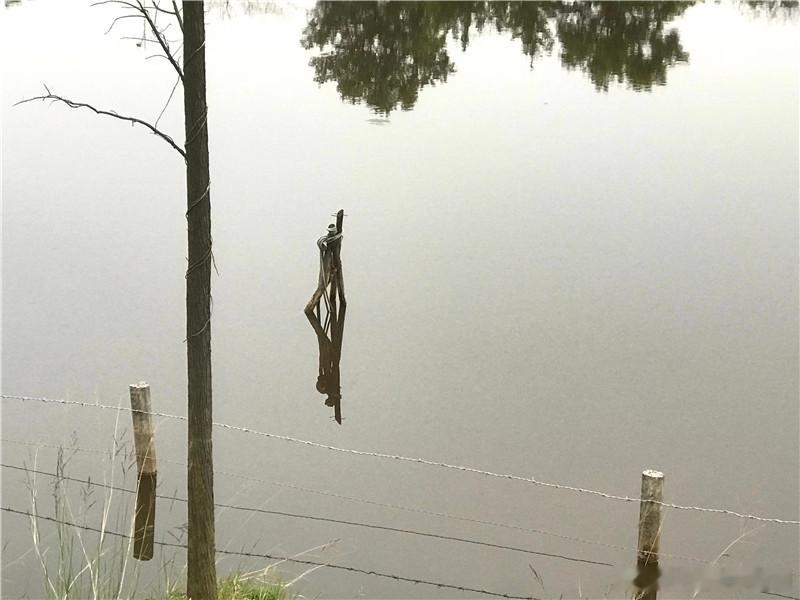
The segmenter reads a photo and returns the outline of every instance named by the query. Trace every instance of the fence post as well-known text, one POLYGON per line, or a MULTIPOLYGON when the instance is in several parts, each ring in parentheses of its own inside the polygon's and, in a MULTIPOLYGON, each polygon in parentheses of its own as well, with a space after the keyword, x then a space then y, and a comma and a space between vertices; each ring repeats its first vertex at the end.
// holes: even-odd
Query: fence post
POLYGON ((134 559, 145 561, 152 559, 154 542, 156 500, 155 496, 157 475, 155 445, 153 434, 149 383, 141 382, 129 385, 135 447, 137 462, 137 493, 134 520, 134 542, 133 549, 134 559))
POLYGON ((635 592, 633 596, 634 600, 657 600, 658 596, 660 571, 658 564, 658 557, 662 521, 661 514, 661 502, 663 502, 663 486, 664 476, 662 472, 647 469, 642 474, 638 536, 637 567, 637 575, 633 581, 635 592))
POLYGON ((662 472, 647 469, 643 471, 640 501, 639 530, 638 543, 638 564, 657 564, 659 559, 658 555, 661 532, 661 502, 663 502, 663 486, 664 476, 662 472))

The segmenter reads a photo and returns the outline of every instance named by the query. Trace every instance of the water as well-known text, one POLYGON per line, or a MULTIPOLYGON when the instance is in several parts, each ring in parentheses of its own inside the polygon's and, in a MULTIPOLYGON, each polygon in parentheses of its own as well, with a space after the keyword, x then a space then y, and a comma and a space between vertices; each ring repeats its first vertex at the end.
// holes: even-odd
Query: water
MULTIPOLYGON (((560 5, 312 5, 220 3, 209 12, 207 49, 215 259, 213 340, 215 420, 344 447, 420 457, 637 497, 642 468, 666 472, 666 501, 798 519, 798 99, 796 10, 723 3, 569 9, 560 5), (349 302, 341 361, 342 426, 316 390, 317 340, 302 311, 317 282, 318 257, 314 242, 341 207, 346 209, 342 255, 349 302)), ((169 64, 125 37, 139 32, 129 21, 104 34, 118 9, 31 0, 5 8, 3 123, 3 392, 127 405, 127 383, 149 381, 156 410, 185 415, 184 278, 185 263, 184 176, 179 155, 145 130, 58 105, 12 103, 50 89, 72 99, 156 121, 176 80, 169 64)), ((218 514, 218 547, 275 554, 300 552, 339 539, 314 559, 519 595, 625 597, 636 573, 632 551, 365 504, 229 477, 230 472, 358 498, 516 525, 607 544, 636 547, 637 505, 417 465, 345 455, 218 429, 214 439, 217 501, 420 530, 609 563, 610 567, 348 526, 224 510, 218 514)), ((764 591, 798 596, 798 527, 756 524, 731 517, 672 511, 665 516, 662 551, 719 562, 712 566, 676 559, 663 559, 660 597, 713 597, 757 597, 764 591)), ((108 411, 3 400, 3 439, 108 449, 116 423, 108 411)), ((463 597, 468 594, 319 569, 297 584, 305 596, 398 598, 463 597)), ((43 583, 25 518, 3 514, 3 596, 40 597, 43 583)), ((180 422, 162 420, 157 428, 160 489, 183 494, 185 461, 185 430, 180 422)), ((31 505, 22 474, 3 469, 3 505, 26 509, 31 505)), ((71 475, 101 479, 110 464, 78 452, 67 467, 71 475)), ((159 503, 157 539, 185 522, 185 504, 159 503)), ((181 98, 178 91, 158 127, 182 140, 181 98)), ((3 442, 3 462, 31 465, 32 448, 3 442)), ((219 570, 262 567, 265 560, 224 557, 219 570)), ((145 579, 163 581, 158 563, 176 551, 158 551, 155 562, 142 566, 145 579)), ((41 513, 52 514, 47 478, 39 478, 41 513)), ((53 470, 56 451, 42 447, 39 468, 53 470)), ((284 567, 288 579, 304 568, 284 567)))

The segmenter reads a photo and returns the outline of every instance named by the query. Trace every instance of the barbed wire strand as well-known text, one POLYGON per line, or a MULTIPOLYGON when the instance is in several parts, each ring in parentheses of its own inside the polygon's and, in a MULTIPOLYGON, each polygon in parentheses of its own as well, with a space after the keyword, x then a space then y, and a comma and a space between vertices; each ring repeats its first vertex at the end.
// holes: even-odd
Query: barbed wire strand
POLYGON ((761 594, 771 596, 788 599, 789 600, 800 600, 800 598, 793 596, 785 595, 783 594, 766 591, 761 591, 761 594))
MULTIPOLYGON (((215 468, 215 475, 222 475, 250 482, 279 486, 307 493, 358 503, 401 511, 489 526, 553 537, 562 540, 597 546, 620 551, 631 552, 638 552, 638 548, 561 534, 545 530, 489 520, 478 519, 470 517, 397 504, 381 502, 368 499, 350 496, 284 482, 262 479, 242 474, 215 468)), ((61 450, 64 446, 35 442, 30 442, 0 438, 0 442, 42 448, 61 450)), ((659 557, 705 564, 710 564, 712 561, 696 557, 667 553, 659 551, 659 557)), ((68 450, 103 455, 109 455, 112 451, 106 450, 81 448, 72 446, 68 450)), ((186 463, 159 457, 158 461, 186 468, 186 463)))
MULTIPOLYGON (((507 594, 479 588, 474 588, 460 585, 398 575, 389 573, 333 563, 307 560, 293 557, 261 553, 215 549, 216 553, 226 555, 259 558, 341 570, 349 572, 389 579, 401 582, 426 585, 444 589, 449 589, 474 593, 513 600, 542 600, 532 596, 522 596, 507 594)), ((130 535, 123 533, 102 529, 61 520, 4 506, 0 510, 34 519, 39 519, 105 535, 130 539, 130 535)), ((188 545, 164 541, 153 541, 157 545, 182 549, 186 549, 188 545)))
MULTIPOLYGON (((219 508, 317 521, 413 535, 447 541, 464 543, 546 557, 581 563, 613 567, 611 563, 546 552, 472 539, 375 524, 296 513, 246 506, 215 502, 214 507, 219 508)), ((99 487, 131 494, 137 494, 136 490, 93 481, 89 478, 85 479, 4 463, 0 463, 1 467, 47 476, 61 480, 79 483, 83 485, 99 487)), ((157 498, 164 500, 187 503, 187 499, 182 497, 162 494, 156 494, 157 498)))
MULTIPOLYGON (((496 472, 421 458, 343 448, 283 435, 264 432, 245 427, 215 422, 211 424, 219 428, 236 431, 352 455, 364 456, 420 464, 465 472, 496 478, 522 482, 542 487, 557 489, 619 501, 640 503, 640 498, 617 495, 581 487, 542 481, 534 478, 496 472)), ((728 509, 681 505, 663 502, 649 501, 650 503, 678 510, 729 515, 744 519, 762 522, 789 525, 800 525, 800 520, 791 520, 773 517, 766 517, 741 513, 728 509)), ((128 407, 114 406, 70 400, 2 394, 0 398, 27 401, 36 401, 44 403, 69 405, 127 412, 141 412, 128 407)), ((183 421, 188 421, 188 417, 152 411, 144 414, 183 421)))

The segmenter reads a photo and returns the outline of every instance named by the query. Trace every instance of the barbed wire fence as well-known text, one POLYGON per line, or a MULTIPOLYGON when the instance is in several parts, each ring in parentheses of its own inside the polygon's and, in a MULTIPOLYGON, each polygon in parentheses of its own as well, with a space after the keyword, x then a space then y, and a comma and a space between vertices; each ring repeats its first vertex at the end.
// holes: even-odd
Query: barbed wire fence
MULTIPOLYGON (((533 485, 600 497, 607 499, 638 504, 641 498, 613 494, 601 491, 569 485, 542 481, 535 478, 496 472, 421 458, 377 452, 358 450, 329 445, 284 435, 261 431, 246 427, 214 422, 213 427, 225 429, 347 454, 413 463, 476 474, 484 476, 528 483, 533 485)), ((737 512, 731 509, 685 505, 664 502, 650 501, 663 507, 678 510, 723 514, 743 519, 761 522, 788 525, 800 525, 800 520, 761 516, 737 512)), ((142 412, 123 406, 116 406, 70 400, 28 396, 0 394, 0 398, 49 404, 59 404, 125 412, 142 412)), ((187 421, 188 417, 155 411, 147 411, 148 415, 182 421, 187 421)))
MULTIPOLYGON (((365 498, 346 495, 289 483, 266 479, 215 468, 215 474, 238 479, 249 482, 271 485, 336 499, 394 510, 434 517, 546 536, 566 541, 595 546, 616 551, 636 552, 637 548, 553 532, 545 529, 528 527, 502 522, 471 517, 393 503, 381 502, 365 498)), ((63 445, 56 445, 43 442, 30 442, 19 440, 0 438, 0 443, 26 446, 36 448, 62 449, 63 445)), ((660 552, 659 556, 666 558, 702 564, 709 564, 713 561, 696 557, 670 553, 660 552)), ((71 446, 69 451, 107 456, 113 452, 108 450, 94 449, 71 446)), ((183 462, 159 457, 159 462, 182 467, 188 466, 183 462)), ((81 479, 75 479, 79 482, 86 482, 81 479)))
MULTIPOLYGON (((409 529, 364 522, 318 516, 306 514, 215 502, 216 508, 278 516, 344 525, 411 535, 453 542, 463 543, 539 556, 561 559, 567 561, 611 567, 612 563, 540 551, 467 538, 432 533, 409 529)), ((59 479, 63 481, 70 481, 90 487, 98 487, 130 494, 136 494, 137 490, 94 481, 89 478, 83 479, 21 466, 4 463, 0 463, 0 467, 36 474, 59 479)), ((156 494, 159 499, 182 503, 187 503, 187 499, 176 495, 156 494)))
MULTIPOLYGON (((348 455, 409 463, 518 482, 626 503, 640 503, 642 499, 571 485, 546 481, 510 473, 502 473, 418 457, 345 448, 225 423, 214 422, 213 427, 348 455)), ((234 504, 216 503, 215 508, 343 525, 482 547, 612 568, 613 563, 495 543, 489 541, 441 534, 380 524, 234 504)), ((628 552, 637 552, 635 548, 509 524, 371 500, 286 483, 260 479, 215 468, 216 473, 251 481, 290 488, 303 492, 430 516, 550 536, 568 541, 628 552)), ((335 563, 314 561, 264 553, 217 549, 217 554, 271 559, 319 568, 323 567, 398 581, 505 598, 525 600, 539 600, 532 596, 513 595, 490 590, 378 571, 335 563)), ((143 411, 121 406, 46 397, 0 394, 2 400, 64 405, 138 414, 186 422, 185 416, 154 411, 143 411)), ((675 510, 726 515, 763 524, 798 526, 800 520, 743 513, 726 508, 695 506, 649 500, 655 505, 675 510)), ((135 489, 73 477, 18 465, 2 463, 3 468, 79 483, 85 486, 101 487, 135 495, 135 489)), ((4 506, 0 508, 6 513, 38 518, 90 531, 98 531, 87 525, 72 523, 4 506)), ((657 556, 711 565, 715 562, 700 558, 659 552, 657 556)), ((55 448, 64 447, 45 443, 22 440, 1 439, 2 443, 55 448)), ((156 494, 161 501, 185 503, 186 499, 176 495, 156 494)), ((153 542, 162 547, 186 548, 184 544, 162 540, 153 542)), ((108 455, 109 451, 74 447, 73 451, 108 455)), ((128 534, 105 531, 107 535, 130 538, 128 534)), ((161 462, 186 466, 178 461, 160 458, 161 462)))

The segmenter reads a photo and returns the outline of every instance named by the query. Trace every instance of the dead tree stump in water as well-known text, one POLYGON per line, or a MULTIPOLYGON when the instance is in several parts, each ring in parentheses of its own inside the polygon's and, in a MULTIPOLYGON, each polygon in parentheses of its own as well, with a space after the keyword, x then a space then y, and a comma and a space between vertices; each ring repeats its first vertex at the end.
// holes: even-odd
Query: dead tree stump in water
POLYGON ((316 387, 319 392, 328 395, 325 404, 334 408, 334 418, 340 425, 342 420, 341 411, 340 362, 346 307, 346 301, 341 260, 341 246, 344 211, 340 209, 336 215, 336 223, 329 225, 327 234, 318 239, 317 244, 320 257, 320 267, 317 288, 305 307, 304 311, 317 336, 319 349, 319 371, 316 387))

